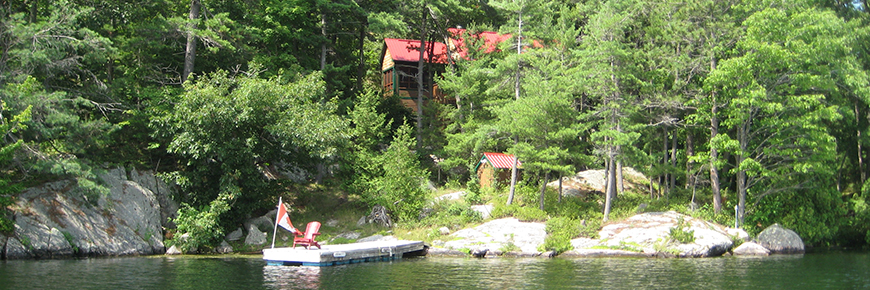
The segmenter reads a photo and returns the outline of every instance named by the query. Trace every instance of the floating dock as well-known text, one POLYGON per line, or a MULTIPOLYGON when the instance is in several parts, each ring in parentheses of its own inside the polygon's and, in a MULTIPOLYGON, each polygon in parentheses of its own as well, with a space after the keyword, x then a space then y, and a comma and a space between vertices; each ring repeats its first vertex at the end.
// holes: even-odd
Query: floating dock
POLYGON ((329 245, 323 245, 321 249, 314 247, 307 249, 303 247, 290 248, 292 247, 263 249, 263 259, 267 261, 267 265, 290 265, 313 266, 328 266, 364 262, 396 260, 404 257, 425 255, 426 251, 423 241, 403 241, 379 241, 347 244, 329 245))

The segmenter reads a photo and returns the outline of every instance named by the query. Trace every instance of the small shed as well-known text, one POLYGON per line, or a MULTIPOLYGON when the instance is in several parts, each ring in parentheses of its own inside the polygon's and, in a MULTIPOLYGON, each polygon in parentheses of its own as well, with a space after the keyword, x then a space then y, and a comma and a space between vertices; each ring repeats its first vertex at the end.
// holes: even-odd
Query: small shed
MULTIPOLYGON (((514 155, 499 153, 485 152, 475 168, 480 185, 481 188, 487 187, 491 187, 495 184, 505 184, 505 182, 510 182, 511 176, 511 170, 513 163, 514 155)), ((522 163, 518 161, 518 169, 522 168, 522 163)))

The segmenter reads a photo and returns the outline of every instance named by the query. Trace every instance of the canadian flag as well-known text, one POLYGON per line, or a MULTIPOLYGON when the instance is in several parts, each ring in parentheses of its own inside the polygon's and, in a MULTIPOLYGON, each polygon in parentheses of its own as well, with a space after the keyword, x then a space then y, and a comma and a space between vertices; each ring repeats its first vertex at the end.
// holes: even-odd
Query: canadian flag
POLYGON ((279 197, 278 211, 276 220, 278 225, 295 234, 299 231, 293 226, 288 213, 283 203, 279 197))

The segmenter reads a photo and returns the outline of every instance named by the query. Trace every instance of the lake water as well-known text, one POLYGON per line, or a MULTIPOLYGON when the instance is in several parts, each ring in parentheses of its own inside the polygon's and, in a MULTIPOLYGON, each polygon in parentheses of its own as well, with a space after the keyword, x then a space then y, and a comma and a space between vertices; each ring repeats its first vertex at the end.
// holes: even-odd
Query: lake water
POLYGON ((0 261, 0 289, 300 289, 565 289, 824 289, 870 289, 870 252, 830 252, 814 254, 752 258, 733 257, 690 259, 618 258, 556 258, 552 259, 512 258, 483 259, 430 257, 405 259, 391 262, 378 262, 322 267, 267 266, 260 256, 170 257, 165 256, 23 261, 0 261))

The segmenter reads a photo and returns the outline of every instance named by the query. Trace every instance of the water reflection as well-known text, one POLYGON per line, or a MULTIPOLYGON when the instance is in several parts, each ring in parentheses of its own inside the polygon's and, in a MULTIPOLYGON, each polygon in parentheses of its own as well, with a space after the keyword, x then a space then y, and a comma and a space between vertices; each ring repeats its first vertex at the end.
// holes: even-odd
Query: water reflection
POLYGON ((644 259, 626 258, 528 259, 418 258, 325 267, 267 266, 260 256, 225 256, 141 257, 53 260, 0 261, 0 290, 11 289, 290 289, 597 289, 870 289, 870 252, 834 252, 833 253, 745 258, 731 257, 696 259, 644 259))
POLYGON ((320 288, 321 267, 309 266, 282 266, 266 265, 263 269, 264 282, 266 287, 273 289, 316 289, 320 288))

